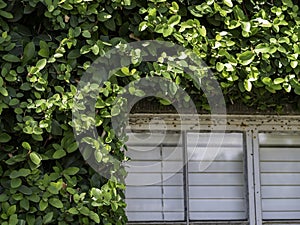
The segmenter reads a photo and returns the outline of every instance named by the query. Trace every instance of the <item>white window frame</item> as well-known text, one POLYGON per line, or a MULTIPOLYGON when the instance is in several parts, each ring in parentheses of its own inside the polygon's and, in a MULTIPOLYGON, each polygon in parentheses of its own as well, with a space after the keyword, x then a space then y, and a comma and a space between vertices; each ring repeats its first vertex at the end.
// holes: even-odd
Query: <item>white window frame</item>
MULTIPOLYGON (((214 115, 212 120, 210 115, 198 115, 196 120, 199 120, 201 127, 200 131, 195 124, 195 115, 184 115, 185 120, 181 121, 179 115, 171 114, 130 114, 128 130, 132 132, 145 132, 149 131, 149 122, 159 118, 165 121, 166 130, 170 131, 183 132, 183 137, 186 137, 186 133, 191 131, 204 132, 211 131, 220 132, 224 132, 224 123, 226 123, 226 131, 244 133, 245 150, 246 156, 245 160, 246 168, 246 184, 248 192, 246 200, 248 204, 248 221, 226 221, 225 224, 240 224, 259 225, 263 223, 274 224, 286 224, 286 221, 262 221, 262 207, 260 175, 259 146, 259 142, 258 137, 260 133, 276 132, 297 133, 300 135, 300 116, 296 115, 286 115, 282 116, 276 115, 214 115)), ((190 222, 188 216, 186 217, 184 222, 167 222, 163 221, 160 223, 156 222, 154 223, 148 222, 142 223, 138 222, 134 223, 127 223, 136 225, 149 224, 184 224, 188 225, 199 224, 224 224, 224 221, 208 221, 190 222)), ((185 200, 186 202, 188 199, 188 182, 184 182, 185 200)), ((289 223, 300 224, 300 220, 292 221, 288 220, 289 223)), ((185 214, 187 216, 189 211, 187 203, 186 208, 187 212, 185 214)), ((186 145, 185 140, 182 144, 186 145)), ((186 168, 184 173, 187 173, 186 168)))

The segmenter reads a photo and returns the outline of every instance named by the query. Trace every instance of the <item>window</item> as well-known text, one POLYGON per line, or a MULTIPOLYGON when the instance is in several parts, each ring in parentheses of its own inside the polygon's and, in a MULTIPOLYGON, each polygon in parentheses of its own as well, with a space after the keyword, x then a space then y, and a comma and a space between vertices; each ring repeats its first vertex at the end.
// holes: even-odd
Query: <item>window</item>
POLYGON ((260 159, 260 170, 262 209, 262 220, 271 220, 278 219, 276 220, 289 219, 300 219, 300 139, 298 135, 278 134, 270 134, 261 133, 259 135, 260 159))
POLYGON ((158 224, 203 224, 210 222, 232 224, 257 224, 268 223, 285 224, 289 222, 300 225, 300 142, 299 133, 290 131, 295 122, 291 119, 281 120, 262 117, 256 119, 250 118, 231 117, 226 133, 221 133, 216 129, 212 132, 208 132, 211 125, 209 124, 203 126, 207 131, 194 131, 183 124, 179 130, 174 129, 174 120, 166 133, 148 133, 142 124, 136 124, 131 129, 137 128, 135 134, 131 136, 128 143, 129 149, 127 154, 132 159, 128 164, 127 190, 126 191, 127 213, 130 223, 143 224, 154 222, 158 224), (213 143, 223 143, 218 145, 213 143))

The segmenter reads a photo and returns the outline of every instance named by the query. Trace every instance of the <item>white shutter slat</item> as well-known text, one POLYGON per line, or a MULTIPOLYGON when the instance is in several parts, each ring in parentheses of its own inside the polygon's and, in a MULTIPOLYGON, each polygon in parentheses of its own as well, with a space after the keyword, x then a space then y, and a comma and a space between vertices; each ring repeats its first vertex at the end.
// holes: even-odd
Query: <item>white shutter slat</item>
POLYGON ((222 199, 237 199, 235 198, 241 199, 243 198, 245 194, 245 190, 243 186, 195 186, 191 186, 189 189, 189 195, 190 199, 206 199, 210 196, 214 196, 215 198, 222 199))

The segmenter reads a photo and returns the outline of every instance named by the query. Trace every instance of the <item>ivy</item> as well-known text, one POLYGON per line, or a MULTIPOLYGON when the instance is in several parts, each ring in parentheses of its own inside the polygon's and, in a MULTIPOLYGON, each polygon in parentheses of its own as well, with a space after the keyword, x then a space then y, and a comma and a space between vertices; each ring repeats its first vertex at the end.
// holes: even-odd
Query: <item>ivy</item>
MULTIPOLYGON (((225 0, 221 1, 209 0, 202 1, 130 0, 85 1, 79 0, 38 0, 8 1, 0 0, 0 62, 1 66, 0 85, 0 200, 0 224, 126 224, 127 220, 124 210, 124 185, 102 177, 85 163, 86 156, 81 156, 73 134, 72 111, 78 84, 92 63, 114 47, 121 47, 125 43, 142 40, 155 40, 168 41, 190 49, 206 63, 213 72, 219 83, 228 104, 242 103, 249 107, 264 109, 275 109, 279 111, 287 104, 297 107, 299 103, 300 87, 299 79, 300 67, 299 59, 300 49, 300 12, 297 0, 272 1, 254 0, 225 0)), ((100 88, 95 107, 96 115, 94 119, 101 141, 96 143, 94 155, 97 162, 105 162, 107 155, 113 155, 120 161, 125 160, 123 149, 124 140, 119 140, 111 126, 111 119, 122 113, 122 102, 116 102, 116 96, 124 91, 123 87, 142 78, 159 76, 173 82, 165 88, 176 97, 180 86, 190 95, 183 97, 187 103, 191 97, 199 109, 210 110, 209 105, 204 94, 193 82, 190 75, 184 72, 179 66, 186 67, 188 63, 183 59, 178 67, 163 64, 163 58, 155 62, 141 62, 140 50, 132 51, 131 65, 122 67, 100 88)), ((146 92, 130 84, 127 91, 132 95, 140 97, 144 96, 146 92)), ((170 105, 173 100, 159 99, 161 104, 170 105)), ((114 169, 124 177, 127 173, 119 168, 114 169)))

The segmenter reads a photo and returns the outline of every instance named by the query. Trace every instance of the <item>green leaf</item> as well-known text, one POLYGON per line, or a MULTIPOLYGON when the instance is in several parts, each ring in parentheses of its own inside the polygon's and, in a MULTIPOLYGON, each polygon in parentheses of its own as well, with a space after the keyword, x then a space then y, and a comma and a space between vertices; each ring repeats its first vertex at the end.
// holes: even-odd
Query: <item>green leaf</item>
POLYGON ((12 54, 7 54, 2 57, 5 61, 16 63, 16 62, 20 62, 20 59, 16 56, 12 54))
POLYGON ((19 178, 15 178, 11 180, 11 188, 17 188, 21 186, 22 184, 22 180, 19 178))
POLYGON ((9 216, 13 215, 16 211, 16 205, 13 205, 11 206, 7 209, 6 214, 9 216))
POLYGON ((8 90, 7 92, 6 88, 2 87, 0 87, 0 93, 4 96, 8 96, 8 90))
POLYGON ((170 25, 172 27, 176 25, 180 22, 181 18, 181 16, 179 15, 174 15, 170 17, 168 21, 168 25, 170 25))
POLYGON ((67 211, 71 214, 75 215, 79 213, 77 209, 73 207, 71 208, 67 211))
POLYGON ((13 19, 13 15, 9 12, 1 10, 0 11, 0 16, 5 18, 8 19, 13 19))
POLYGON ((291 61, 290 65, 291 65, 292 68, 296 68, 298 64, 298 61, 291 61))
POLYGON ((146 21, 143 21, 143 22, 139 24, 139 31, 143 31, 147 29, 148 26, 146 21))
POLYGON ((172 5, 171 10, 175 12, 177 12, 179 10, 179 6, 176 2, 172 2, 172 5))
POLYGON ((219 72, 223 71, 224 67, 224 64, 220 62, 217 62, 216 67, 217 71, 219 72))
POLYGON ((254 51, 257 53, 269 53, 270 49, 269 44, 265 43, 261 43, 256 46, 254 51))
POLYGON ((42 70, 46 65, 47 61, 46 59, 43 59, 39 60, 36 64, 37 69, 38 67, 38 71, 42 70))
POLYGON ((73 142, 73 143, 68 146, 67 145, 66 151, 69 153, 71 153, 77 150, 78 148, 78 144, 75 142, 73 142))
POLYGON ((20 207, 26 210, 29 210, 30 205, 28 199, 24 198, 20 201, 20 207))
POLYGON ((250 92, 252 88, 252 84, 251 81, 247 80, 244 81, 244 85, 245 91, 246 89, 249 93, 250 92))
POLYGON ((63 174, 71 176, 72 175, 74 175, 79 172, 80 169, 77 167, 70 167, 66 169, 63 171, 63 174))
POLYGON ((35 216, 32 214, 26 214, 26 220, 28 224, 29 225, 34 225, 35 223, 35 216))
POLYGON ((282 2, 283 4, 289 6, 287 7, 293 8, 294 4, 292 0, 282 0, 282 2))
POLYGON ((204 26, 203 27, 202 25, 199 29, 199 32, 202 37, 206 37, 206 32, 207 34, 206 29, 204 26))
POLYGON ((57 198, 51 198, 50 197, 49 202, 53 207, 59 208, 63 208, 63 203, 57 198))
POLYGON ((49 47, 47 43, 48 42, 46 42, 42 40, 39 42, 40 48, 40 49, 38 53, 38 55, 42 56, 43 57, 48 58, 49 56, 49 47))
POLYGON ((43 200, 42 199, 39 203, 39 208, 42 212, 43 211, 48 207, 48 202, 43 200))
POLYGON ((91 38, 91 34, 88 30, 84 30, 82 33, 82 36, 86 38, 91 38))
POLYGON ((174 29, 173 27, 169 26, 168 27, 164 27, 162 32, 164 37, 166 37, 172 34, 172 33, 174 29))
POLYGON ((115 116, 119 115, 121 111, 119 106, 118 105, 114 105, 111 110, 111 116, 115 116))
POLYGON ((36 165, 39 165, 41 161, 41 157, 38 153, 32 152, 31 152, 29 156, 30 156, 31 161, 36 165))
POLYGON ((66 156, 66 152, 62 149, 58 149, 60 150, 55 151, 52 157, 55 159, 59 159, 65 156, 66 156))
POLYGON ((24 51, 22 61, 24 64, 26 63, 34 57, 35 51, 35 46, 33 42, 30 42, 25 46, 24 51))
POLYGON ((53 218, 53 212, 48 212, 43 218, 43 224, 47 224, 51 222, 53 218))
POLYGON ((295 88, 294 91, 297 95, 300 95, 300 88, 295 88))
POLYGON ((243 65, 247 65, 251 63, 255 57, 255 54, 251 51, 246 51, 244 52, 238 56, 238 58, 241 64, 243 65))
POLYGON ((11 136, 6 133, 1 133, 0 136, 0 143, 6 143, 10 141, 11 140, 11 136))
POLYGON ((223 0, 223 3, 226 5, 231 8, 232 6, 233 8, 233 4, 231 0, 223 0))
POLYGON ((71 51, 70 52, 67 56, 68 59, 75 59, 79 57, 80 57, 81 53, 80 55, 80 50, 79 49, 75 49, 71 51))
POLYGON ((25 91, 29 91, 31 88, 31 84, 27 82, 26 82, 24 83, 20 86, 21 91, 22 90, 25 91))
POLYGON ((98 13, 97 16, 97 17, 100 22, 102 22, 106 21, 112 17, 110 14, 102 11, 103 12, 98 13))
POLYGON ((4 193, 3 193, 1 194, 0 195, 0 202, 6 202, 9 198, 9 196, 4 193))
POLYGON ((0 1, 0 9, 2 9, 6 7, 7 5, 8 4, 3 1, 0 1))
POLYGON ((104 26, 110 30, 113 31, 117 30, 116 29, 116 25, 114 19, 115 18, 110 18, 110 19, 104 22, 104 26))
POLYGON ((92 211, 90 211, 89 214, 90 219, 91 219, 98 224, 100 223, 100 220, 99 215, 92 211))
POLYGON ((21 168, 21 169, 17 171, 18 170, 13 170, 10 175, 10 177, 11 179, 19 177, 24 177, 28 176, 31 172, 29 169, 21 168))
POLYGON ((95 151, 94 155, 95 153, 95 158, 97 162, 101 162, 102 158, 103 158, 102 154, 100 150, 99 150, 95 151))
POLYGON ((269 86, 272 85, 272 81, 271 78, 267 77, 264 77, 262 80, 262 81, 264 84, 269 86))
POLYGON ((16 214, 12 215, 9 217, 9 225, 17 225, 18 223, 18 218, 16 214))
POLYGON ((31 150, 31 147, 29 143, 27 142, 22 142, 22 147, 27 150, 31 150))
POLYGON ((22 193, 26 195, 31 195, 32 194, 32 190, 28 187, 24 185, 20 186, 18 190, 22 193))
POLYGON ((166 99, 160 99, 159 102, 163 105, 169 105, 173 103, 166 99))
POLYGON ((277 78, 274 80, 274 84, 280 84, 284 82, 286 80, 282 78, 277 78))

